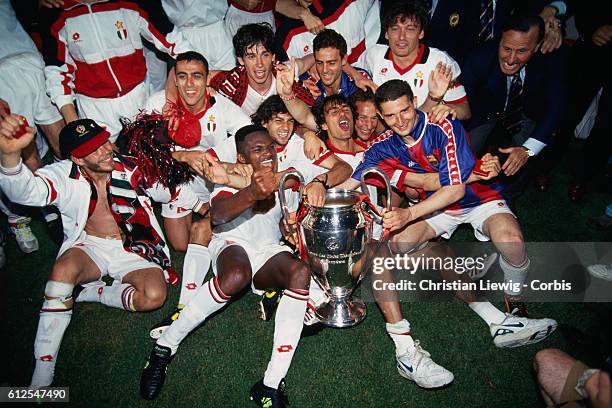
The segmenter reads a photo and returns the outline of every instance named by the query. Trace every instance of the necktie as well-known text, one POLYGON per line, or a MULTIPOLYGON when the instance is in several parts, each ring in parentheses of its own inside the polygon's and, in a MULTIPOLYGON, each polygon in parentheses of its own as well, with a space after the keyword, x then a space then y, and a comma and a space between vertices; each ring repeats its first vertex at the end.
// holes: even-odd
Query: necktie
POLYGON ((481 44, 490 39, 493 38, 494 32, 494 7, 493 0, 483 0, 481 3, 480 26, 480 30, 478 39, 481 44))
POLYGON ((522 102, 523 83, 520 76, 520 72, 517 72, 512 79, 508 95, 508 102, 505 110, 505 114, 502 123, 507 132, 507 134, 511 136, 517 133, 521 130, 521 123, 523 107, 522 102))

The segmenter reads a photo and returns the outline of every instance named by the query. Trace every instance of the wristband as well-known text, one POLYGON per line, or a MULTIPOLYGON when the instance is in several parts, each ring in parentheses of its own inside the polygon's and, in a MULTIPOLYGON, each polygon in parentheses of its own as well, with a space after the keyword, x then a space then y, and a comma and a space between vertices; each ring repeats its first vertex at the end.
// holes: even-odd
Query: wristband
POLYGON ((444 96, 444 95, 438 98, 433 97, 430 92, 428 95, 429 99, 433 101, 434 102, 439 103, 443 100, 444 96))
POLYGON ((290 95, 287 97, 285 97, 279 94, 280 98, 284 101, 287 101, 294 100, 296 97, 295 93, 292 91, 290 95))

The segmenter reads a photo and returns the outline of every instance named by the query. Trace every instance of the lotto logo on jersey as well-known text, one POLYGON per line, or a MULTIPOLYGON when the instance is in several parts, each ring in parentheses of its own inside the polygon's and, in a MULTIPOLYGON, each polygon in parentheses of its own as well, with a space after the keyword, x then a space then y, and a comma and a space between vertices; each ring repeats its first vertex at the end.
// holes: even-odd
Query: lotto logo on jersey
POLYGON ((207 126, 207 130, 210 132, 215 132, 217 127, 214 115, 210 115, 208 121, 207 126))
POLYGON ((76 32, 72 35, 72 39, 74 42, 78 42, 80 39, 80 34, 77 32, 76 32))
POLYGON ((127 30, 124 28, 123 23, 122 21, 118 20, 117 20, 115 24, 115 25, 117 29, 117 34, 120 40, 126 40, 128 35, 127 30))
POLYGON ((385 67, 381 69, 380 72, 383 75, 385 75, 388 71, 389 70, 385 67))

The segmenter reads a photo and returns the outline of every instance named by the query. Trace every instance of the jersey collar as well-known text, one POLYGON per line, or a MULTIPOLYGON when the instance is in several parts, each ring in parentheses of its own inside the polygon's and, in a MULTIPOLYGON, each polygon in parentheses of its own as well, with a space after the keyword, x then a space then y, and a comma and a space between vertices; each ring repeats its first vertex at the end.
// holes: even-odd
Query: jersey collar
POLYGON ((420 44, 418 54, 415 60, 408 67, 401 69, 395 62, 390 47, 388 49, 385 55, 385 59, 390 60, 392 63, 395 70, 401 75, 405 74, 412 69, 415 65, 424 63, 427 61, 429 54, 429 47, 427 47, 423 44, 420 44))

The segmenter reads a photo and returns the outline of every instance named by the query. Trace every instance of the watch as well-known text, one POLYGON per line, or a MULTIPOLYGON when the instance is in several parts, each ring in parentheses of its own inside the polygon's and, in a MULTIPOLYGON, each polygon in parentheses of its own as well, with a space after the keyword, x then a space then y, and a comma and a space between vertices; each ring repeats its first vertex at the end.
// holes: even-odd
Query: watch
POLYGON ((535 156, 535 152, 528 148, 524 146, 521 146, 524 148, 528 155, 528 157, 532 157, 535 156))

